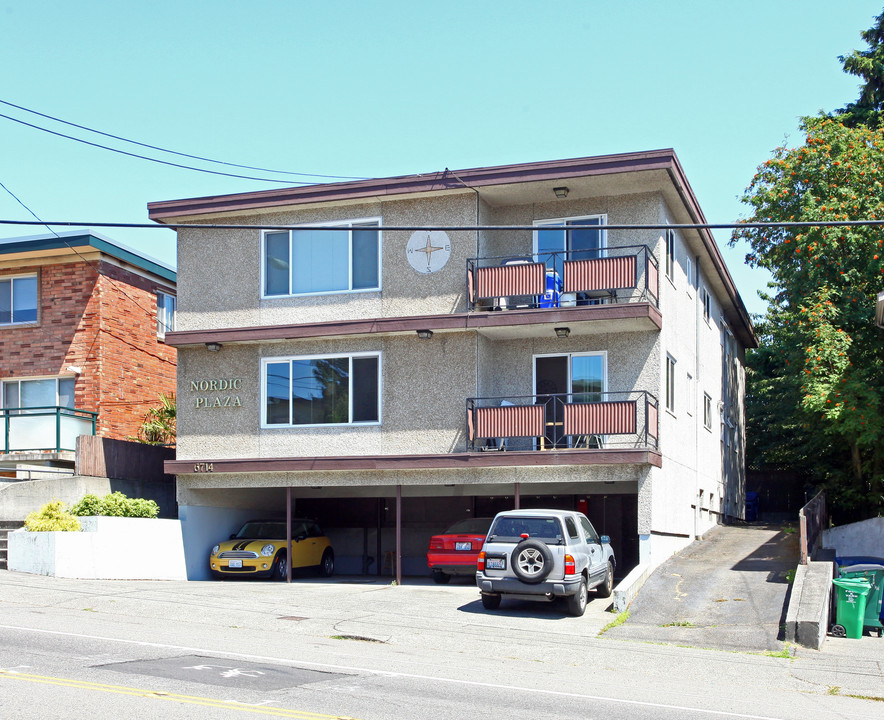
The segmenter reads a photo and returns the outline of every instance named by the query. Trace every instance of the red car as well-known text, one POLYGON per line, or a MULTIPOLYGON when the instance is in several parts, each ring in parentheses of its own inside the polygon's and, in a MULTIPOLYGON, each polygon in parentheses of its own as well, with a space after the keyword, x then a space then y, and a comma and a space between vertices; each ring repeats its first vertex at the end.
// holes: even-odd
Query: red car
POLYGON ((452 575, 475 575, 478 555, 484 543, 492 518, 469 518, 455 523, 443 533, 431 537, 427 557, 428 566, 432 571, 434 582, 441 584, 447 583, 452 575))

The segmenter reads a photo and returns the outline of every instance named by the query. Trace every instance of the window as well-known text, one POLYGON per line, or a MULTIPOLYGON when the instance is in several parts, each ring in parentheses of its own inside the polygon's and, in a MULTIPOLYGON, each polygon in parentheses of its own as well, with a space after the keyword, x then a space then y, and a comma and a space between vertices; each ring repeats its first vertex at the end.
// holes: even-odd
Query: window
POLYGON ((263 296, 268 297, 380 289, 380 232, 378 219, 342 222, 337 230, 294 229, 289 231, 266 231, 263 236, 263 296))
POLYGON ((549 355, 539 355, 534 357, 534 383, 536 402, 545 405, 545 414, 546 432, 543 440, 544 444, 553 447, 568 447, 573 440, 563 435, 563 412, 562 400, 571 403, 597 403, 604 400, 607 389, 607 352, 590 353, 549 355), (559 396, 558 400, 551 396, 559 396))
POLYGON ((704 287, 701 293, 701 300, 703 307, 703 317, 707 324, 710 320, 711 314, 711 296, 707 289, 704 287))
POLYGON ((264 422, 266 426, 286 426, 376 424, 380 422, 380 355, 338 355, 323 357, 316 356, 268 359, 263 362, 262 381, 265 407, 264 422))
POLYGON ((580 520, 587 542, 592 543, 599 543, 600 539, 594 528, 586 517, 581 517, 580 520))
POLYGON ((0 278, 0 325, 31 323, 37 322, 38 294, 37 274, 22 276, 0 278))
POLYGON ((548 267, 563 275, 565 260, 577 260, 601 257, 606 245, 606 233, 603 227, 606 223, 606 215, 536 221, 537 230, 534 235, 535 254, 538 261, 546 263, 548 267))
POLYGON ((171 332, 175 330, 175 316, 177 305, 177 300, 176 296, 162 292, 157 292, 157 337, 163 338, 166 332, 171 332))
POLYGON ((668 278, 674 282, 674 270, 676 253, 675 248, 676 242, 674 230, 667 229, 665 235, 665 273, 668 278))
POLYGON ((686 291, 690 297, 693 293, 694 282, 693 271, 693 260, 689 255, 685 255, 686 291))
POLYGON ((712 402, 711 398, 708 394, 704 393, 703 419, 704 427, 711 430, 712 426, 712 402))
POLYGON ((686 403, 687 407, 686 410, 688 415, 693 415, 695 402, 694 397, 694 384, 692 375, 688 372, 686 375, 686 403))
POLYGON ((665 401, 666 409, 674 413, 675 411, 675 370, 676 360, 667 354, 666 361, 665 390, 665 401))
POLYGON ((575 538, 575 539, 579 537, 576 525, 573 518, 569 516, 565 516, 565 521, 566 529, 570 538, 575 538))
POLYGON ((44 407, 57 407, 74 408, 74 389, 76 378, 72 377, 52 378, 20 380, 6 380, 2 382, 2 408, 7 409, 22 409, 44 407))

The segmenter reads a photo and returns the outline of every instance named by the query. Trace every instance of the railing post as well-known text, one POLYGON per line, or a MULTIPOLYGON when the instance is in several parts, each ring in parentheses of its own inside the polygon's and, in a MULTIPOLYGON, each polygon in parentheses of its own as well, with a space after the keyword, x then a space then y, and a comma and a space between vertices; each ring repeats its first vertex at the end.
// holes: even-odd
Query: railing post
POLYGON ((55 452, 60 452, 61 450, 60 446, 61 442, 61 408, 57 406, 55 408, 56 430, 56 435, 55 452))

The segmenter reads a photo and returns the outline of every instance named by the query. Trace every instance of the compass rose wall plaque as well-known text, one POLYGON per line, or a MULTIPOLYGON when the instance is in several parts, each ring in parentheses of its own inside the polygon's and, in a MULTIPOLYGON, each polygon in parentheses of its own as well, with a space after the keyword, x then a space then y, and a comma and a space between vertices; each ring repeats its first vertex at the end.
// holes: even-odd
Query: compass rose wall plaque
POLYGON ((407 258, 411 266, 418 272, 424 274, 432 273, 441 270, 448 262, 451 252, 451 240, 444 231, 429 231, 421 230, 413 232, 407 244, 406 251, 407 258))

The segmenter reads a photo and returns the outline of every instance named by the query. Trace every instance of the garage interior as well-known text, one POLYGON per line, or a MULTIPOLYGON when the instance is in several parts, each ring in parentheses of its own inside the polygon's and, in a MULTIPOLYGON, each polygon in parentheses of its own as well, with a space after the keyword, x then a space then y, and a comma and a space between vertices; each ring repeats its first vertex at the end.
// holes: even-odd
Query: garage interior
POLYGON ((334 487, 314 488, 298 487, 207 489, 190 489, 189 494, 204 506, 212 506, 223 515, 223 506, 230 507, 230 523, 226 528, 214 523, 215 536, 204 538, 208 547, 236 531, 245 519, 273 518, 286 519, 286 498, 291 497, 291 516, 316 520, 330 540, 335 553, 337 575, 389 577, 391 581, 432 575, 425 560, 430 537, 442 533, 455 522, 472 517, 492 517, 498 512, 515 508, 544 508, 581 511, 585 513, 599 533, 610 536, 617 563, 616 577, 621 578, 637 565, 639 560, 638 499, 634 482, 605 483, 605 492, 586 493, 587 484, 551 488, 549 484, 496 486, 385 486, 354 488, 334 487), (401 522, 397 534, 397 514, 401 522))

